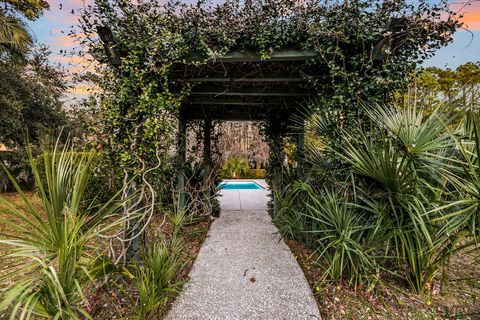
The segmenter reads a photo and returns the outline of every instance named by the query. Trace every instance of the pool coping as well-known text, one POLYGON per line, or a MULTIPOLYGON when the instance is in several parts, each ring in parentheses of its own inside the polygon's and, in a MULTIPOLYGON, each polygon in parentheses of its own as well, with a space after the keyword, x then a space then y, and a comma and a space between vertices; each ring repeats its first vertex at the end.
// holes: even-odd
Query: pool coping
POLYGON ((266 188, 254 181, 249 180, 247 181, 222 181, 217 185, 218 189, 225 190, 265 190, 266 188), (249 188, 251 187, 243 188, 228 188, 225 186, 229 186, 230 185, 237 185, 235 186, 248 185, 253 187, 249 188))
POLYGON ((224 179, 220 182, 253 182, 259 185, 266 190, 270 190, 270 189, 265 179, 224 179))

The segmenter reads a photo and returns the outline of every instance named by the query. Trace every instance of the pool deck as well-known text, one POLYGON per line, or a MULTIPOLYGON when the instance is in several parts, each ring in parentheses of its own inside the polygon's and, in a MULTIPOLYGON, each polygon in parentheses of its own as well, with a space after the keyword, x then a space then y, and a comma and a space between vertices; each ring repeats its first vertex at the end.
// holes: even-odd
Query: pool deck
POLYGON ((250 210, 255 211, 262 211, 267 210, 267 203, 271 193, 268 189, 268 186, 265 180, 257 179, 239 179, 235 180, 225 179, 224 182, 255 182, 265 189, 243 189, 237 190, 231 189, 227 190, 223 189, 220 192, 220 199, 219 197, 222 212, 225 211, 246 211, 250 210))
MULTIPOLYGON (((185 286, 180 296, 174 303, 170 312, 167 316, 166 320, 197 320, 216 319, 220 320, 267 319, 320 319, 320 314, 311 290, 301 269, 286 244, 279 237, 277 228, 272 224, 271 219, 266 210, 269 190, 247 190, 220 190, 221 215, 213 223, 189 275, 190 280, 185 286)), ((243 180, 254 181, 266 187, 265 181, 257 180, 243 180)))

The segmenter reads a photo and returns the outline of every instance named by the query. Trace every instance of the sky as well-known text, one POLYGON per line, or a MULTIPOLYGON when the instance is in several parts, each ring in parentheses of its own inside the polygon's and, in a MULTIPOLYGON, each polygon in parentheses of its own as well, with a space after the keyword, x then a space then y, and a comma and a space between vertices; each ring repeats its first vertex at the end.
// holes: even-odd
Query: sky
POLYGON ((463 28, 458 30, 454 35, 454 41, 447 46, 438 50, 434 57, 431 58, 423 64, 426 66, 435 66, 443 68, 446 67, 455 68, 466 62, 475 61, 480 61, 480 0, 472 0, 470 4, 467 5, 468 0, 458 0, 454 1, 450 1, 450 7, 453 11, 462 13, 464 17, 460 20, 464 23, 463 28))
MULTIPOLYGON (((47 44, 50 48, 52 52, 52 62, 58 62, 65 66, 69 71, 78 71, 85 62, 81 58, 65 56, 64 52, 71 52, 76 45, 68 33, 73 25, 78 25, 79 10, 90 0, 47 0, 51 8, 47 11, 37 20, 33 22, 29 22, 29 26, 36 40, 40 43, 47 44)), ((450 6, 452 10, 461 12, 463 15, 464 28, 460 29, 455 33, 453 42, 447 46, 437 51, 434 57, 425 62, 423 66, 431 66, 455 68, 463 63, 471 61, 480 61, 480 0, 450 0, 450 6)), ((85 96, 88 94, 85 87, 78 85, 71 90, 74 95, 79 96, 85 96)))

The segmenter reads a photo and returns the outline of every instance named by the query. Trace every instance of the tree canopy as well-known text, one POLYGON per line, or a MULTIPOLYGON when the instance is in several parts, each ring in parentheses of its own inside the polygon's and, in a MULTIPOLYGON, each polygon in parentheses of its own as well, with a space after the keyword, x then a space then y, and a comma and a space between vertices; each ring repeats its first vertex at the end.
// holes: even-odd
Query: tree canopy
POLYGON ((28 130, 30 142, 37 143, 40 138, 41 131, 50 128, 57 128, 67 123, 61 99, 66 86, 63 72, 55 67, 48 64, 49 51, 44 47, 40 47, 30 54, 25 63, 19 64, 13 63, 9 60, 4 61, 0 60, 0 93, 0 108, 2 112, 0 119, 0 143, 13 150, 24 145, 25 134, 28 130))
POLYGON ((436 67, 429 67, 421 70, 413 75, 407 93, 407 101, 420 103, 428 109, 433 109, 439 106, 449 105, 460 106, 464 110, 473 109, 477 109, 480 104, 480 62, 469 62, 459 66, 453 70, 449 68, 443 69, 436 67))

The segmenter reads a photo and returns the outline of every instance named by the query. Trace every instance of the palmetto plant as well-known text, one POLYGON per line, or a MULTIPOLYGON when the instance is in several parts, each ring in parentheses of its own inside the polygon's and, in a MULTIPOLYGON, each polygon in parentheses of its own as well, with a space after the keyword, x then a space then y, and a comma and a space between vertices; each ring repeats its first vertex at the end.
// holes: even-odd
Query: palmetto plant
POLYGON ((93 241, 100 234, 104 233, 124 222, 118 216, 122 208, 122 203, 114 198, 102 205, 82 210, 84 197, 92 171, 93 154, 86 152, 75 152, 69 149, 68 144, 61 151, 58 144, 51 152, 45 152, 42 158, 45 171, 43 178, 38 168, 36 161, 28 149, 29 159, 35 179, 38 194, 43 207, 39 210, 32 204, 9 173, 8 174, 24 204, 23 208, 19 208, 0 196, 0 201, 7 210, 6 215, 0 218, 3 229, 0 242, 8 246, 7 257, 21 262, 5 278, 11 278, 14 284, 4 289, 1 298, 0 308, 4 310, 10 307, 11 319, 29 319, 32 315, 55 319, 78 319, 89 316, 79 303, 83 300, 83 290, 97 278, 112 271, 114 267, 107 258, 99 253, 93 241))
POLYGON ((175 280, 178 273, 184 266, 186 262, 185 257, 182 252, 182 248, 183 244, 180 237, 173 235, 171 239, 164 239, 157 237, 150 246, 143 250, 141 256, 142 264, 134 267, 132 274, 138 293, 138 299, 136 317, 143 320, 155 318, 158 310, 161 306, 165 306, 169 300, 180 288, 180 284, 175 280))
POLYGON ((479 252, 480 246, 480 162, 479 158, 480 150, 480 115, 476 112, 468 111, 460 128, 455 137, 455 146, 459 156, 456 162, 457 170, 450 170, 448 177, 449 181, 454 185, 456 193, 451 201, 443 205, 433 209, 432 211, 440 215, 434 220, 444 225, 444 232, 450 232, 452 240, 449 246, 457 251, 468 249, 479 252), (453 226, 455 233, 445 226, 453 226))
POLYGON ((28 32, 26 24, 16 17, 11 16, 4 14, 0 9, 0 53, 4 52, 8 52, 14 56, 22 56, 27 52, 29 47, 32 43, 32 38, 28 32))
POLYGON ((324 271, 320 280, 326 282, 343 280, 355 284, 365 282, 372 284, 376 281, 378 268, 375 255, 381 238, 380 234, 373 236, 368 234, 376 232, 373 221, 366 220, 362 213, 349 203, 347 199, 339 193, 327 189, 316 191, 306 183, 297 181, 284 190, 280 202, 281 208, 274 221, 280 226, 281 233, 285 236, 305 242, 309 247, 313 249, 317 260, 324 271))
POLYGON ((368 203, 375 203, 375 207, 369 210, 373 216, 380 216, 386 229, 390 230, 389 241, 393 246, 400 268, 407 262, 406 279, 414 290, 423 294, 437 274, 450 253, 444 250, 446 244, 450 241, 449 236, 454 227, 451 223, 441 227, 433 222, 433 215, 429 213, 432 205, 438 196, 438 191, 445 187, 445 175, 449 172, 450 164, 444 157, 445 151, 453 146, 453 140, 445 128, 452 121, 435 112, 425 117, 421 110, 385 108, 381 109, 377 107, 368 111, 371 120, 378 127, 367 133, 361 131, 355 136, 345 134, 345 141, 340 155, 344 161, 350 165, 352 173, 363 179, 363 191, 359 190, 360 199, 368 199, 368 203))
POLYGON ((243 158, 232 157, 224 164, 223 169, 227 175, 229 177, 234 178, 238 178, 247 173, 249 168, 247 161, 243 158))
MULTIPOLYGON (((333 280, 346 279, 360 280, 351 274, 360 274, 365 278, 378 276, 371 270, 386 269, 385 261, 397 261, 395 269, 389 262, 387 270, 405 279, 412 289, 421 294, 427 293, 433 281, 453 253, 460 248, 459 243, 472 247, 476 243, 475 236, 478 232, 478 199, 480 194, 476 153, 475 120, 468 118, 468 134, 464 133, 461 139, 449 131, 456 119, 438 108, 427 115, 420 109, 376 106, 364 109, 370 122, 349 132, 340 130, 338 140, 326 140, 326 145, 307 144, 307 159, 315 172, 322 172, 322 167, 332 161, 341 162, 336 168, 343 168, 344 173, 338 176, 348 181, 330 179, 336 176, 329 173, 329 179, 323 179, 331 186, 326 189, 315 190, 308 185, 296 183, 279 193, 281 208, 277 221, 283 234, 299 239, 316 249, 326 266, 324 277, 333 280), (343 192, 326 191, 340 188, 343 192), (473 241, 465 241, 467 233, 473 241)), ((325 130, 325 117, 318 116, 309 122, 313 133, 321 135, 325 130)))

